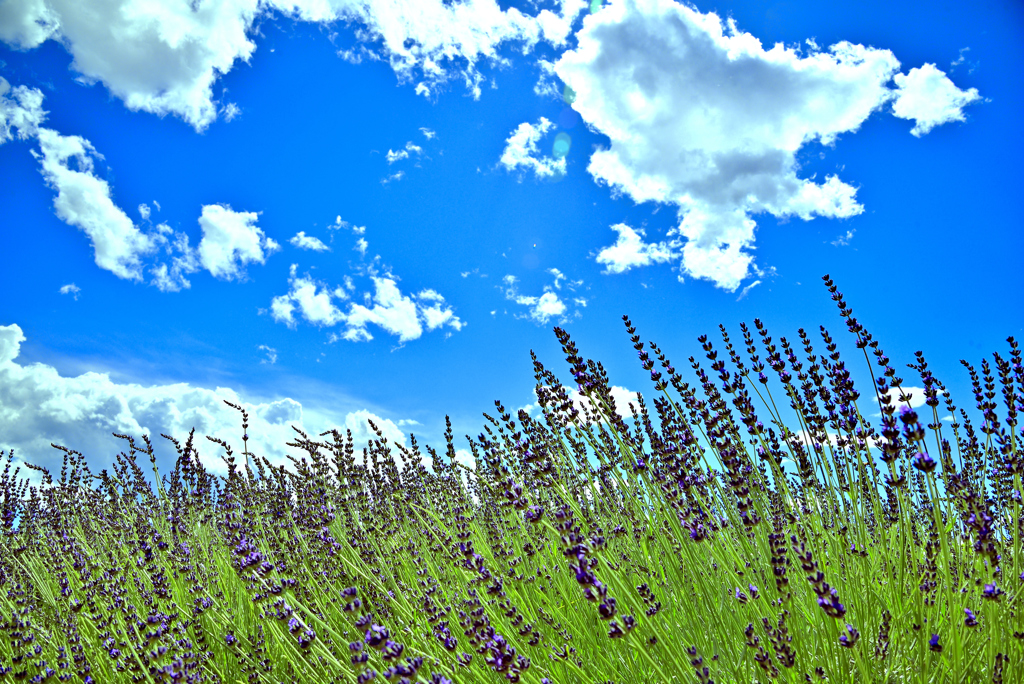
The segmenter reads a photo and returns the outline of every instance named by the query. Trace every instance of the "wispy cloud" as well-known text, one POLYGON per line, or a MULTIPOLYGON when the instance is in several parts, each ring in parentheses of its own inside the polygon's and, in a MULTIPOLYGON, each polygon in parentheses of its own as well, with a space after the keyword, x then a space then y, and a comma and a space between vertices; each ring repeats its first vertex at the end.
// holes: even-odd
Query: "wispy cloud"
POLYGON ((276 363, 278 356, 277 349, 264 345, 258 345, 258 349, 266 353, 266 357, 259 362, 262 364, 268 364, 272 365, 276 363))
MULTIPOLYGON (((506 299, 518 305, 527 307, 527 313, 516 317, 529 319, 538 324, 546 324, 552 319, 556 318, 563 323, 569 316, 567 303, 554 291, 561 288, 560 281, 566 278, 558 269, 552 268, 548 272, 555 277, 552 285, 544 285, 543 293, 538 296, 524 295, 519 292, 519 280, 513 275, 506 275, 502 280, 503 285, 498 287, 503 293, 506 299)), ((567 282, 567 290, 573 291, 584 284, 582 280, 567 282)), ((571 313, 571 317, 578 317, 582 314, 577 310, 571 313)), ((580 298, 572 300, 578 305, 585 306, 586 300, 580 305, 580 298)))
POLYGON ((62 286, 59 290, 60 294, 66 295, 70 293, 75 301, 77 301, 81 290, 75 283, 71 283, 62 286))

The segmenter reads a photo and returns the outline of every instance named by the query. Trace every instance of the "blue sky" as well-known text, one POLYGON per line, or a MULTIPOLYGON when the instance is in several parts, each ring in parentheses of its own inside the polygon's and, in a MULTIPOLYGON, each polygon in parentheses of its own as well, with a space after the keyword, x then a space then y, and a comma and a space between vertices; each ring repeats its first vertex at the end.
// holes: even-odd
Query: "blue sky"
MULTIPOLYGON (((178 4, 65 0, 0 0, 0 410, 0 447, 38 464, 60 463, 51 441, 82 450, 98 470, 123 448, 112 432, 185 435, 189 428, 239 444, 242 429, 223 398, 251 408, 255 450, 281 462, 294 424, 313 432, 348 426, 364 442, 370 417, 393 439, 443 445, 444 415, 451 414, 456 435, 477 435, 496 398, 513 410, 533 404, 531 352, 568 381, 552 326, 565 326, 586 356, 603 362, 620 394, 653 391, 622 328, 622 313, 687 372, 687 356, 703 358, 697 337, 762 319, 776 340, 805 327, 821 350, 819 324, 834 333, 864 393, 870 379, 820 278, 828 272, 911 387, 921 384, 905 366, 920 348, 959 406, 974 412, 963 357, 975 364, 1024 332, 1020 180, 1024 7, 1012 2, 846 3, 833 2, 724 2, 683 5, 667 0, 363 3, 340 0, 232 0, 178 4)), ((201 451, 210 467, 223 471, 213 444, 201 451)))

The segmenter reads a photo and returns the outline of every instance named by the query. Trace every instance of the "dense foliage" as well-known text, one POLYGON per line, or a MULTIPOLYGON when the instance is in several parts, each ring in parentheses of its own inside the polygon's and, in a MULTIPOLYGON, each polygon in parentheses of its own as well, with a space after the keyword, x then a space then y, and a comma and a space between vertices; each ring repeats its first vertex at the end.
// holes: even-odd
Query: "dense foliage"
POLYGON ((173 444, 178 454, 173 473, 159 475, 152 442, 129 437, 112 471, 93 475, 81 454, 65 447, 59 481, 41 467, 41 487, 20 478, 9 452, 0 485, 0 681, 169 682, 523 682, 647 684, 654 682, 1009 682, 1020 676, 1024 627, 1018 599, 1024 580, 1021 432, 1015 434, 1024 384, 1021 352, 1012 337, 1010 358, 968 367, 981 420, 976 428, 917 354, 913 368, 927 398, 913 410, 894 367, 826 275, 825 282, 876 381, 866 396, 858 392, 830 334, 820 327, 825 354, 815 354, 810 335, 799 329, 799 351, 784 337, 774 342, 761 322, 742 327, 745 362, 722 327, 724 354, 700 336, 710 371, 689 357, 698 382, 688 385, 655 343, 644 343, 625 316, 628 335, 655 387, 653 399, 618 407, 602 364, 583 359, 566 331, 556 328, 582 402, 533 356, 541 417, 508 413, 499 402, 480 435, 470 439, 473 467, 458 462, 449 421, 446 451, 389 443, 380 432, 357 460, 350 433, 299 434, 292 444, 308 454, 286 469, 244 449, 244 467, 228 444, 214 438, 229 475, 217 478, 203 466, 194 434, 173 444), (780 402, 796 415, 797 430, 785 426, 780 402), (138 465, 139 455, 151 460, 152 478, 138 465), (766 369, 783 389, 772 394, 766 369), (878 428, 865 418, 882 408, 878 428))

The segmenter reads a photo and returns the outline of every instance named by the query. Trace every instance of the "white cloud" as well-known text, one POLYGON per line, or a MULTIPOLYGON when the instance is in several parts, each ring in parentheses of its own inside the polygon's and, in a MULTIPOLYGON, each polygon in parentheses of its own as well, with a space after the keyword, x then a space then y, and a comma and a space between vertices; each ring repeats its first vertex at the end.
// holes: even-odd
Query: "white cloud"
POLYGON ((120 278, 138 281, 142 279, 142 264, 140 258, 156 251, 158 243, 152 236, 142 233, 113 201, 109 184, 93 173, 93 157, 101 158, 90 142, 78 136, 63 136, 52 130, 43 128, 38 130, 38 138, 42 155, 37 154, 45 180, 57 193, 54 203, 56 214, 62 221, 78 228, 90 238, 94 249, 96 264, 120 278))
POLYGON ((368 242, 364 238, 360 237, 356 242, 354 250, 359 252, 361 255, 365 256, 368 248, 368 242))
MULTIPOLYGON (((613 385, 610 389, 610 393, 616 405, 616 411, 624 420, 633 417, 629 406, 631 402, 639 412, 638 393, 631 391, 624 387, 613 385)), ((593 420, 589 421, 594 423, 598 417, 606 415, 603 409, 599 409, 597 404, 590 400, 575 387, 568 387, 567 390, 569 399, 580 415, 580 420, 584 420, 584 408, 586 408, 593 420)), ((540 415, 540 404, 535 402, 519 407, 535 418, 540 415)))
POLYGON ((895 94, 887 85, 900 68, 892 52, 841 42, 822 53, 811 47, 808 55, 779 44, 766 51, 758 39, 712 13, 705 14, 670 0, 621 0, 588 17, 577 35, 578 47, 562 54, 554 70, 576 93, 573 107, 589 125, 610 139, 610 147, 594 152, 587 168, 596 180, 639 202, 654 201, 678 206, 680 224, 668 235, 684 237, 680 272, 712 281, 719 287, 734 291, 751 269, 755 224, 751 216, 764 211, 777 217, 851 217, 864 211, 855 198, 856 189, 833 175, 821 182, 797 177, 796 151, 811 140, 831 145, 840 134, 856 131, 866 118, 884 106, 895 94))
POLYGON ((230 122, 237 118, 241 114, 241 110, 236 103, 227 103, 221 110, 225 121, 230 122))
POLYGON ((741 290, 740 294, 735 301, 740 301, 746 297, 752 289, 761 284, 761 280, 755 280, 755 281, 747 285, 741 290))
MULTIPOLYGON (((104 159, 89 141, 79 136, 65 136, 53 130, 39 127, 46 115, 41 109, 43 97, 40 91, 20 86, 12 90, 6 80, 0 78, 0 144, 12 137, 11 129, 15 129, 20 139, 37 138, 40 150, 31 152, 39 160, 42 174, 47 184, 58 193, 54 201, 55 213, 62 221, 78 228, 91 239, 96 264, 120 278, 141 281, 144 268, 142 258, 163 249, 168 255, 181 254, 173 259, 171 270, 164 263, 151 266, 152 283, 163 291, 176 291, 191 286, 184 274, 198 269, 186 235, 177 233, 164 223, 156 226, 153 232, 145 233, 138 228, 121 208, 114 203, 110 185, 94 173, 94 161, 104 159)), ((138 210, 143 220, 148 221, 152 212, 147 204, 140 204, 138 210)))
POLYGON ((965 121, 962 107, 981 99, 976 88, 965 91, 958 89, 947 76, 933 64, 925 64, 919 68, 913 68, 906 75, 896 74, 897 93, 893 106, 893 114, 899 118, 915 120, 915 125, 911 132, 914 136, 919 137, 929 132, 936 126, 955 121, 965 121))
POLYGON ((416 339, 422 335, 423 330, 420 318, 417 314, 417 306, 410 297, 402 295, 393 279, 373 277, 375 292, 373 298, 373 307, 369 308, 358 304, 353 304, 346 319, 347 331, 341 336, 351 341, 373 339, 365 327, 371 323, 398 337, 400 342, 416 339))
POLYGON ((173 256, 171 268, 164 264, 159 264, 151 268, 153 276, 152 282, 163 292, 176 292, 182 289, 189 289, 191 284, 184 274, 196 273, 200 267, 197 251, 190 246, 190 241, 187 234, 175 232, 163 223, 155 227, 160 233, 158 237, 167 254, 173 256))
POLYGON ((59 290, 60 294, 71 294, 76 301, 78 300, 78 296, 81 290, 75 283, 71 283, 62 286, 59 290))
POLYGON ((73 57, 72 67, 86 83, 101 82, 129 108, 161 115, 171 113, 180 117, 199 131, 217 119, 217 104, 213 99, 213 85, 218 78, 232 69, 237 60, 247 61, 256 46, 247 36, 259 8, 257 0, 229 0, 211 3, 162 3, 115 0, 97 5, 76 0, 21 1, 22 11, 10 13, 17 16, 0 17, 0 37, 20 48, 33 48, 49 38, 61 40, 73 57), (12 32, 4 28, 8 22, 26 24, 34 14, 46 16, 46 30, 12 32))
POLYGON ((266 353, 266 358, 260 361, 261 364, 268 364, 272 365, 276 363, 278 356, 277 349, 264 345, 258 345, 257 348, 266 353))
POLYGON ((101 83, 131 109, 178 116, 199 131, 216 121, 219 111, 228 121, 238 114, 238 106, 214 100, 214 84, 240 61, 247 62, 257 47, 251 38, 258 17, 278 10, 296 19, 326 24, 341 22, 354 25, 359 42, 358 58, 387 59, 401 83, 412 81, 418 69, 425 79, 419 85, 427 94, 452 76, 442 64, 453 65, 475 97, 480 95, 478 64, 483 59, 503 65, 498 49, 503 42, 518 42, 528 51, 541 39, 562 46, 570 32, 572 22, 584 6, 582 0, 562 0, 559 14, 543 9, 536 17, 527 17, 514 7, 503 11, 495 0, 472 0, 452 4, 443 0, 365 2, 358 0, 221 0, 217 2, 145 2, 138 0, 109 0, 100 4, 71 0, 8 0, 0 5, 0 39, 18 49, 33 49, 49 39, 59 40, 73 56, 72 68, 84 83, 101 83), (380 43, 382 55, 365 46, 380 43))
POLYGON ((466 324, 458 318, 451 309, 447 307, 443 296, 432 289, 422 291, 415 296, 418 302, 420 316, 429 332, 446 325, 459 332, 466 324))
POLYGON ((544 59, 539 59, 536 63, 540 70, 541 74, 537 82, 534 87, 534 93, 539 96, 554 99, 562 98, 562 94, 559 90, 556 81, 556 75, 554 69, 554 63, 544 59))
POLYGON ((316 237, 309 236, 305 235, 304 231, 301 231, 289 240, 290 244, 301 249, 316 251, 330 251, 329 247, 316 237))
POLYGON ((59 26, 59 19, 45 0, 8 0, 0 5, 0 40, 22 49, 35 47, 57 33, 59 26))
POLYGON ((408 158, 411 152, 418 155, 422 154, 422 148, 409 141, 406 144, 405 148, 396 152, 389 149, 386 155, 386 160, 389 165, 395 162, 408 158))
POLYGON ((552 122, 542 116, 536 125, 525 123, 520 124, 510 137, 506 140, 506 146, 499 161, 506 169, 510 171, 520 168, 532 171, 540 178, 545 178, 566 174, 566 161, 564 156, 557 159, 539 154, 537 143, 553 126, 552 122))
MULTIPOLYGON (((350 303, 347 313, 334 302, 347 299, 346 290, 340 287, 332 289, 324 283, 318 282, 307 276, 298 277, 293 264, 289 293, 274 298, 271 303, 270 312, 274 320, 294 328, 297 324, 297 315, 313 325, 330 326, 344 323, 346 330, 332 336, 331 340, 368 341, 374 339, 367 326, 372 324, 399 338, 400 343, 419 338, 425 329, 431 331, 446 326, 458 331, 465 325, 445 302, 444 297, 432 290, 424 290, 412 298, 401 293, 393 277, 371 277, 376 292, 371 296, 368 292, 364 297, 366 305, 350 303)), ((353 289, 351 280, 347 278, 346 287, 353 289)))
POLYGON ((552 317, 562 317, 566 311, 566 304, 551 290, 544 292, 540 297, 522 295, 518 293, 517 280, 513 275, 506 275, 503 279, 505 286, 504 292, 507 299, 520 305, 528 307, 527 317, 539 324, 546 324, 552 317))
POLYGON ((215 277, 226 280, 244 278, 243 266, 248 263, 264 264, 268 256, 280 248, 274 240, 266 237, 263 231, 255 225, 259 214, 252 212, 236 212, 224 205, 204 205, 199 220, 203 235, 198 247, 199 262, 215 277))
POLYGON ((618 237, 614 245, 603 248, 596 257, 597 262, 606 265, 605 274, 620 274, 632 268, 647 266, 653 263, 666 263, 680 257, 681 242, 677 240, 669 242, 647 243, 643 242, 644 233, 643 229, 634 229, 624 223, 619 223, 610 227, 618 233, 618 237))
POLYGON ((386 185, 394 181, 401 180, 405 175, 404 171, 401 170, 393 174, 392 174, 381 180, 382 185, 386 185))
MULTIPOLYGON (((7 80, 0 76, 0 145, 15 137, 21 140, 27 140, 36 136, 39 127, 46 118, 46 112, 42 110, 43 95, 40 90, 23 86, 12 88, 7 80)), ((5 10, 0 6, 0 21, 5 10)))
MULTIPOLYGON (((622 418, 631 418, 632 414, 629 407, 630 402, 634 404, 639 412, 638 394, 620 386, 613 385, 610 389, 610 393, 616 405, 616 411, 622 418)), ((568 388, 569 397, 576 408, 582 414, 585 407, 593 417, 606 414, 597 404, 591 401, 576 388, 568 388)))
POLYGON ((429 140, 433 139, 437 136, 436 132, 428 128, 424 127, 420 127, 419 129, 422 134, 429 140))
POLYGON ((332 2, 317 0, 276 0, 279 7, 293 6, 295 15, 307 20, 326 22, 337 19, 357 22, 365 26, 365 42, 381 42, 387 59, 401 82, 412 82, 418 69, 424 78, 417 84, 417 93, 428 94, 451 77, 443 65, 458 59, 463 66, 458 72, 476 99, 481 95, 480 76, 476 66, 481 59, 504 64, 496 51, 504 42, 524 42, 524 50, 530 49, 540 40, 546 40, 557 47, 564 43, 570 32, 572 22, 585 5, 581 0, 562 0, 559 14, 544 9, 535 17, 529 17, 512 7, 503 11, 494 0, 475 0, 468 2, 446 2, 442 0, 426 0, 414 3, 398 2, 365 3, 354 0, 336 0, 332 2))
POLYGON ((345 315, 333 302, 334 293, 324 283, 318 283, 307 277, 299 277, 295 275, 295 265, 293 265, 289 293, 273 298, 271 305, 271 314, 274 320, 295 328, 296 323, 294 315, 296 309, 306 321, 315 325, 323 325, 332 326, 345 319, 345 315))
MULTIPOLYGON (((902 392, 909 396, 909 404, 911 408, 916 410, 925 405, 927 398, 922 387, 903 385, 902 392)), ((900 401, 901 390, 894 387, 890 387, 885 394, 890 398, 890 405, 894 407, 898 417, 900 408, 907 405, 900 401)), ((872 414, 874 418, 882 415, 880 411, 872 414)))
POLYGON ((18 458, 59 470, 62 455, 50 446, 51 441, 83 452, 95 474, 112 463, 112 454, 125 448, 124 442, 111 436, 115 432, 140 437, 146 433, 155 443, 162 475, 168 473, 176 452, 159 435, 164 432, 183 441, 194 426, 200 458, 206 468, 217 474, 226 474, 221 448, 202 438, 206 434, 226 440, 235 450, 236 463, 243 463, 241 415, 223 403, 224 399, 243 406, 249 413, 249 451, 270 459, 275 464, 289 465, 285 456, 293 451, 284 445, 295 438, 292 424, 312 435, 336 427, 344 434, 345 428, 352 429, 358 451, 374 436, 366 421, 372 419, 391 441, 405 444, 404 433, 392 422, 363 409, 334 417, 306 407, 290 397, 248 402, 233 389, 220 387, 211 389, 183 383, 152 385, 113 382, 107 373, 88 372, 72 377, 61 376, 54 367, 40 363, 22 364, 16 362, 25 337, 19 325, 0 326, 0 450, 15 449, 18 458))
POLYGON ((835 240, 831 242, 832 245, 839 247, 848 245, 854 234, 856 229, 852 229, 847 231, 845 235, 839 237, 835 240))

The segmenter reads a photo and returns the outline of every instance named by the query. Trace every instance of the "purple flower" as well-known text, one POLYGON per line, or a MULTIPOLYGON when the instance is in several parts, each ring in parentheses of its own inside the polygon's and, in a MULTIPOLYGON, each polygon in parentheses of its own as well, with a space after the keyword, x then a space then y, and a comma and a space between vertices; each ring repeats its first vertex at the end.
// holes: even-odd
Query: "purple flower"
POLYGON ((382 647, 387 641, 390 635, 388 630, 381 625, 373 624, 367 631, 365 634, 365 642, 370 646, 376 648, 382 647))
POLYGON ((599 617, 603 620, 608 620, 615 616, 617 611, 616 604, 616 599, 613 597, 609 597, 598 606, 599 617))
POLYGON ((304 633, 297 638, 299 646, 303 648, 309 647, 315 639, 316 633, 312 630, 307 628, 304 633))
POLYGON ((934 471, 937 465, 936 461, 928 454, 923 452, 918 452, 913 460, 913 466, 919 470, 926 473, 934 471))
POLYGON ((382 651, 382 656, 385 661, 398 660, 404 651, 404 645, 388 639, 382 651))
POLYGON ((747 603, 748 599, 747 595, 742 592, 740 588, 735 588, 735 596, 738 601, 742 604, 747 603))
POLYGON ((975 613, 969 608, 965 608, 965 626, 974 627, 978 625, 975 613))
POLYGON ((983 598, 994 601, 998 601, 1000 596, 1005 593, 993 583, 989 584, 984 584, 983 598))
POLYGON ((853 648, 860 638, 860 634, 858 630, 850 624, 846 624, 846 628, 848 635, 841 636, 839 640, 841 646, 848 648, 853 648))
POLYGON ((943 649, 942 645, 939 644, 939 638, 940 638, 938 634, 932 634, 929 640, 929 649, 934 652, 941 652, 943 649))

